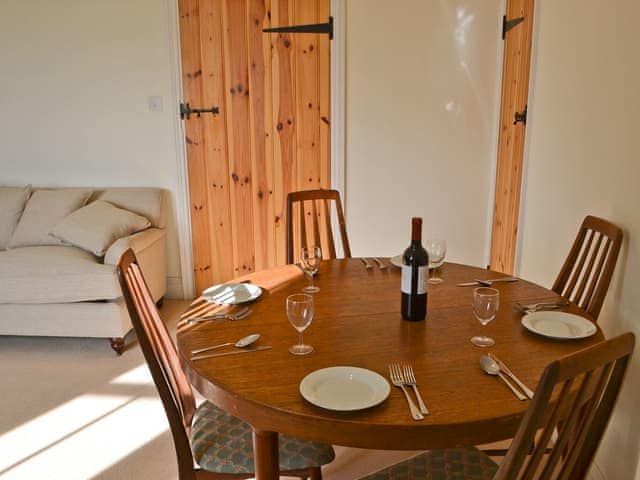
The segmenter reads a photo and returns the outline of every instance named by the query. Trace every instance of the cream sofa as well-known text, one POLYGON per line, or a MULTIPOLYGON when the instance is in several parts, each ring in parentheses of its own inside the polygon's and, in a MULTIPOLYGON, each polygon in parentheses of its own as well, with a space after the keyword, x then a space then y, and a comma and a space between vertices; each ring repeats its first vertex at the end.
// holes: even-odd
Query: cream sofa
POLYGON ((118 354, 122 353, 125 336, 132 328, 117 277, 116 266, 120 257, 128 248, 133 248, 154 298, 158 303, 164 297, 166 290, 165 232, 167 193, 163 189, 150 188, 65 189, 88 191, 83 207, 99 200, 126 212, 132 212, 148 220, 148 228, 115 240, 100 256, 52 237, 51 245, 11 245, 18 233, 21 218, 34 211, 44 219, 48 218, 46 201, 29 209, 31 198, 60 193, 64 189, 35 189, 23 186, 27 202, 21 211, 19 201, 2 201, 10 197, 15 200, 17 187, 0 187, 0 234, 0 335, 95 337, 109 338, 112 347, 118 354))

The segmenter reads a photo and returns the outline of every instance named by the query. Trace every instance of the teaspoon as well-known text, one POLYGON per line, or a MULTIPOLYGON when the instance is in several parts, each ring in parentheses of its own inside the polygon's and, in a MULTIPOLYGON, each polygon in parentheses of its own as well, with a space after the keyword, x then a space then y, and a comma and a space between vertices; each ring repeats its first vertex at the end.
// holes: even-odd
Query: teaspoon
POLYGON ((256 342, 260 338, 260 334, 256 333, 247 336, 240 339, 236 342, 229 342, 217 345, 191 351, 192 356, 208 351, 220 348, 226 346, 234 346, 238 348, 243 348, 248 346, 256 342))
POLYGON ((487 374, 497 376, 509 387, 519 400, 525 400, 528 398, 523 394, 515 387, 509 382, 502 372, 498 364, 491 358, 486 355, 482 355, 480 358, 480 363, 481 367, 487 374))

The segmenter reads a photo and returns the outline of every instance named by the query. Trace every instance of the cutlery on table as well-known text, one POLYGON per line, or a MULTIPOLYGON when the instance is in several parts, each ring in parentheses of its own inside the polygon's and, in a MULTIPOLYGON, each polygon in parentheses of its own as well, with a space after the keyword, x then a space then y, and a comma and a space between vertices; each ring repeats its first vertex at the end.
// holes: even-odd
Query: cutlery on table
POLYGON ((526 396, 515 387, 507 378, 502 372, 498 364, 491 358, 486 355, 482 355, 480 358, 480 363, 481 367, 486 373, 490 375, 497 376, 508 386, 517 398, 522 401, 527 400, 527 396, 526 396))
POLYGON ((187 323, 195 323, 207 321, 222 320, 228 319, 229 320, 240 320, 246 318, 252 311, 248 307, 244 307, 234 312, 216 313, 209 315, 191 318, 187 320, 187 323))
POLYGON ((414 403, 405 387, 403 375, 399 364, 389 364, 389 372, 391 383, 395 386, 400 388, 404 394, 410 409, 411 415, 413 419, 417 421, 425 419, 423 415, 414 403))
POLYGON ((248 353, 267 350, 273 348, 270 346, 257 346, 257 347, 249 349, 233 350, 233 351, 218 353, 202 355, 191 357, 191 360, 194 361, 224 356, 229 355, 248 353))
POLYGON ((369 261, 367 258, 361 257, 360 259, 364 265, 366 269, 372 269, 373 267, 373 266, 369 261))
POLYGON ((227 346, 234 346, 238 348, 243 348, 248 346, 256 342, 260 338, 260 334, 252 334, 242 338, 235 342, 228 342, 221 344, 194 350, 190 353, 193 357, 201 353, 212 350, 220 348, 227 346))
POLYGON ((494 283, 499 282, 514 282, 519 280, 515 277, 501 277, 503 278, 489 279, 483 280, 475 279, 471 282, 458 283, 457 286, 473 286, 477 285, 489 287, 494 283))
POLYGON ((411 364, 405 364, 403 367, 403 375, 405 384, 412 387, 418 401, 418 405, 421 413, 424 415, 428 415, 429 411, 426 406, 417 387, 417 383, 415 377, 411 364))
POLYGON ((377 257, 373 257, 373 259, 377 264, 380 270, 387 269, 388 267, 388 265, 383 262, 383 260, 377 257))
POLYGON ((524 304, 516 303, 515 306, 519 311, 526 313, 530 313, 542 310, 547 310, 561 308, 569 305, 569 302, 565 301, 559 301, 557 302, 542 302, 530 304, 524 304))
POLYGON ((532 399, 535 393, 529 388, 508 368, 498 357, 491 353, 489 353, 488 356, 495 361, 498 365, 501 371, 502 371, 506 374, 516 383, 529 399, 532 399))

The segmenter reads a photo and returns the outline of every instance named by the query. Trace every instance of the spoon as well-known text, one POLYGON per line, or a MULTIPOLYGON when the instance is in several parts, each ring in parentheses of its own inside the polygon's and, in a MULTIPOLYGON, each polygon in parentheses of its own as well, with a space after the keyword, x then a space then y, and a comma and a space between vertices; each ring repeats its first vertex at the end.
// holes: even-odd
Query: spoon
POLYGON ((519 400, 525 400, 528 398, 523 394, 510 383, 504 375, 501 370, 498 364, 491 358, 486 355, 482 355, 480 358, 480 363, 481 367, 487 374, 497 376, 504 381, 505 384, 509 387, 519 400))
POLYGON ((212 350, 227 346, 234 346, 238 348, 243 348, 248 346, 256 342, 260 338, 260 334, 256 333, 247 336, 240 339, 236 342, 229 342, 213 346, 195 350, 191 352, 192 356, 197 355, 203 352, 212 350))

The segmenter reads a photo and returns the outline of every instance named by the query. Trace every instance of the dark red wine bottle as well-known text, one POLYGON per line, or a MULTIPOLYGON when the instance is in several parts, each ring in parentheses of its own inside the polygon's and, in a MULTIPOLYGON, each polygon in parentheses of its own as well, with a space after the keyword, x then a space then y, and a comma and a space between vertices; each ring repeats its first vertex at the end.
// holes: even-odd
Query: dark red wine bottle
POLYGON ((412 220, 412 230, 411 243, 408 248, 404 251, 403 260, 401 286, 401 312, 403 319, 411 321, 420 321, 426 319, 427 307, 427 303, 428 255, 421 242, 422 232, 422 219, 414 217, 412 220))

